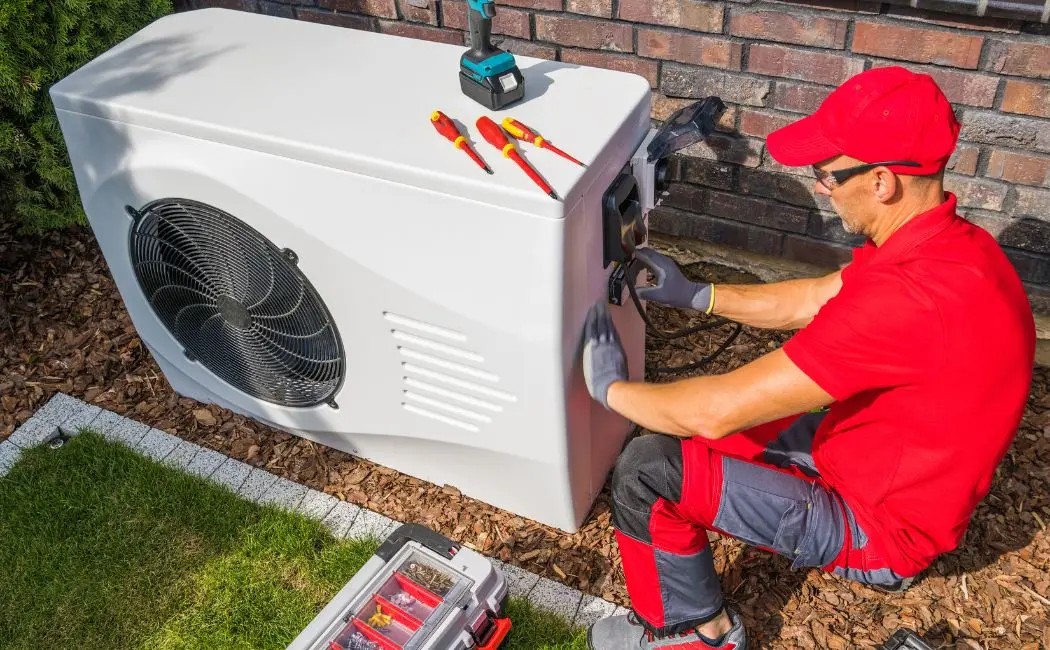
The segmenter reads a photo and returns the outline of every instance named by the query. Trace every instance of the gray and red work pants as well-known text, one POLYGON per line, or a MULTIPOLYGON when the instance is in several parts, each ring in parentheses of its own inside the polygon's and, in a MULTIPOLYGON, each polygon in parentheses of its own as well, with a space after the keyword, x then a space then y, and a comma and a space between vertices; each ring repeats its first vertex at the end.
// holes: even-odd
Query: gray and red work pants
POLYGON ((824 413, 809 413, 776 421, 714 441, 697 437, 685 439, 663 435, 643 435, 631 441, 618 459, 612 479, 613 521, 633 609, 647 628, 659 635, 682 633, 714 618, 723 607, 723 596, 707 536, 709 529, 792 559, 792 569, 818 567, 867 584, 898 590, 905 581, 888 567, 841 497, 821 483, 811 455, 813 436, 824 413))

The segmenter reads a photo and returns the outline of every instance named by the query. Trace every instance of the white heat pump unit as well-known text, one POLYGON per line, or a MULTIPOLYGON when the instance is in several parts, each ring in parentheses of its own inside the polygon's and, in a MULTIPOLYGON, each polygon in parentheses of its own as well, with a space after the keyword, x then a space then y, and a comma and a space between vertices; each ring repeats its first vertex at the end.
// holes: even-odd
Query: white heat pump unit
POLYGON ((624 249, 642 243, 667 153, 700 138, 697 128, 676 117, 660 135, 650 128, 650 85, 638 75, 516 56, 525 80, 526 98, 496 113, 463 96, 457 76, 462 47, 232 10, 206 9, 169 15, 148 26, 54 85, 51 92, 86 213, 137 331, 176 392, 440 485, 548 525, 573 532, 583 522, 632 425, 591 400, 583 382, 578 346, 585 312, 597 300, 609 300, 635 379, 643 376, 645 324, 623 288, 624 249), (522 153, 553 187, 560 199, 550 197, 479 134, 474 122, 483 115, 517 118, 587 164, 586 168, 525 143, 522 153), (429 117, 437 109, 459 122, 495 174, 489 175, 435 131, 429 117))

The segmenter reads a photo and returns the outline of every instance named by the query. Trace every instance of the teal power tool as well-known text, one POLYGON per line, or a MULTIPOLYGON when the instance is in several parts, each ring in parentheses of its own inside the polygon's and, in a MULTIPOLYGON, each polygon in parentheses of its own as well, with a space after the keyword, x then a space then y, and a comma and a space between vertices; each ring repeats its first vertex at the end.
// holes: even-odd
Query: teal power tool
POLYGON ((460 79, 462 91, 468 96, 491 110, 499 110, 522 99, 524 95, 524 80, 512 54, 495 47, 491 43, 492 20, 496 12, 493 0, 467 0, 468 10, 468 23, 471 47, 460 59, 460 79))

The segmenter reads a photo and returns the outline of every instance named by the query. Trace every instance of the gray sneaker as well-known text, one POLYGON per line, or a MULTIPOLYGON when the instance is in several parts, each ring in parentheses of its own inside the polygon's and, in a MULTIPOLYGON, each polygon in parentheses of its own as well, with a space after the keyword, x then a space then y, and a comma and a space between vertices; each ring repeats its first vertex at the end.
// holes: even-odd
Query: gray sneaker
POLYGON ((718 645, 708 644, 695 630, 672 636, 656 637, 645 629, 639 622, 635 613, 605 618, 598 621, 588 631, 588 647, 592 650, 747 650, 746 634, 742 622, 736 613, 728 608, 726 610, 733 627, 724 636, 718 645))

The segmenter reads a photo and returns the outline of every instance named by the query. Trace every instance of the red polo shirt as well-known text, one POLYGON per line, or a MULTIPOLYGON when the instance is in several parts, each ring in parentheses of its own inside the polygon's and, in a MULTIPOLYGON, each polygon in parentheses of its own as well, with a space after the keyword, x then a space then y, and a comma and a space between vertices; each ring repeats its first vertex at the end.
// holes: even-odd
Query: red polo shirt
POLYGON ((890 567, 903 576, 914 576, 940 554, 958 547, 978 502, 987 494, 996 468, 1015 436, 1030 387, 1034 358, 1035 330, 1032 312, 1018 274, 990 234, 956 215, 956 196, 946 192, 946 202, 908 222, 879 247, 870 242, 854 251, 852 262, 842 271, 842 289, 784 346, 785 354, 836 400, 815 436, 813 458, 824 480, 849 502, 868 538, 878 541, 890 567))

